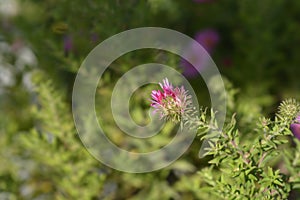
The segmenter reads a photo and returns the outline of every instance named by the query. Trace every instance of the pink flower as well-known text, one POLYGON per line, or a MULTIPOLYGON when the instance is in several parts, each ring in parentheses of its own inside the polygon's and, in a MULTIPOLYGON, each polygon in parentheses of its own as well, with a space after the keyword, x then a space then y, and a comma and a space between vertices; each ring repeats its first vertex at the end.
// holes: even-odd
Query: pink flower
POLYGON ((174 88, 169 82, 167 78, 163 79, 163 83, 159 83, 160 86, 162 90, 153 90, 151 94, 152 100, 150 105, 154 108, 154 112, 160 114, 161 119, 170 120, 174 122, 179 122, 191 104, 190 96, 187 93, 183 86, 181 88, 177 87, 174 88))
POLYGON ((198 43, 194 42, 188 47, 185 53, 185 54, 189 61, 193 61, 194 65, 194 66, 187 61, 182 59, 181 64, 184 70, 183 74, 190 78, 194 77, 198 75, 199 75, 198 70, 204 70, 207 65, 209 61, 209 57, 207 54, 208 53, 211 54, 219 41, 219 36, 217 32, 211 29, 207 29, 200 32, 198 32, 195 36, 195 40, 208 52, 206 53, 206 52, 199 50, 198 43))

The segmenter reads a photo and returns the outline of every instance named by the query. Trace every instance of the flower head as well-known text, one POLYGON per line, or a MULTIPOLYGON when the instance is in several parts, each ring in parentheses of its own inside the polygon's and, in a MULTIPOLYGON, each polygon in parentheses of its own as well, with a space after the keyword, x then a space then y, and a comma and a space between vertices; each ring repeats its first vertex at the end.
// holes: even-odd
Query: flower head
POLYGON ((196 41, 199 42, 208 53, 212 53, 213 50, 219 41, 219 35, 215 30, 211 29, 206 29, 200 32, 196 33, 195 38, 196 41))
POLYGON ((154 108, 154 112, 160 113, 160 117, 168 121, 169 120, 175 122, 180 122, 183 116, 187 112, 191 104, 191 96, 187 95, 187 92, 183 86, 179 88, 178 86, 174 88, 172 84, 171 85, 167 78, 163 79, 163 83, 159 83, 160 86, 162 90, 153 90, 151 94, 152 100, 150 105, 154 108))
POLYGON ((295 122, 290 125, 290 129, 296 138, 300 140, 300 115, 298 115, 295 121, 295 122))
POLYGON ((197 70, 203 70, 208 64, 210 59, 208 54, 211 54, 219 41, 219 36, 217 32, 215 30, 211 29, 207 29, 200 32, 199 32, 195 35, 195 39, 198 43, 194 42, 186 49, 185 54, 189 61, 193 61, 194 66, 185 60, 182 60, 181 64, 184 70, 183 74, 191 78, 196 76, 199 74, 197 70), (207 51, 206 53, 204 50, 199 49, 199 44, 207 51))

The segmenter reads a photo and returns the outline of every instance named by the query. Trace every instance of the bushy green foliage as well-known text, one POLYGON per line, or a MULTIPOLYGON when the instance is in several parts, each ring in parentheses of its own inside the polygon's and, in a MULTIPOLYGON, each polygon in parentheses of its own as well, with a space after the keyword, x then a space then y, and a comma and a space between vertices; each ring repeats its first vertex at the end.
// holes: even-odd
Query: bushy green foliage
MULTIPOLYGON (((286 199, 289 194, 291 185, 288 182, 286 175, 280 173, 280 169, 275 170, 271 167, 274 163, 272 161, 280 159, 279 155, 283 144, 288 143, 286 135, 291 135, 289 126, 293 119, 299 112, 299 104, 293 100, 287 100, 281 104, 278 113, 273 121, 264 117, 260 119, 254 132, 253 142, 245 141, 241 141, 241 131, 237 129, 234 115, 231 121, 220 133, 220 137, 215 139, 216 141, 210 143, 211 147, 209 147, 207 155, 212 155, 213 159, 208 162, 212 165, 200 171, 200 176, 210 188, 210 192, 219 198, 230 199, 286 199), (213 172, 217 169, 217 173, 213 172)), ((213 131, 218 129, 214 127, 210 127, 213 131)))

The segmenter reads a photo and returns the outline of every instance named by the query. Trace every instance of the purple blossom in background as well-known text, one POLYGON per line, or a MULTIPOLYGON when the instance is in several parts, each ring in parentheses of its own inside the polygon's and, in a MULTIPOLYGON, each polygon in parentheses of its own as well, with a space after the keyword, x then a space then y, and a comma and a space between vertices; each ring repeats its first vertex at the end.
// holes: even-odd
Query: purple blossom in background
POLYGON ((201 44, 205 49, 208 53, 212 53, 213 50, 219 41, 219 35, 215 30, 211 29, 206 29, 206 30, 196 33, 195 40, 201 44))
POLYGON ((69 52, 73 49, 73 44, 72 37, 68 35, 66 35, 63 40, 63 43, 65 56, 68 56, 69 52))
POLYGON ((182 60, 181 65, 182 66, 184 70, 183 74, 188 77, 191 78, 196 76, 200 74, 198 72, 196 69, 200 70, 200 71, 204 69, 207 65, 210 58, 208 54, 206 53, 211 54, 219 41, 219 36, 217 32, 212 29, 207 29, 200 32, 199 32, 195 35, 195 39, 207 52, 207 53, 202 50, 202 51, 198 49, 198 44, 194 43, 191 44, 187 49, 185 53, 185 54, 188 59, 189 60, 194 62, 195 66, 194 66, 187 61, 186 60, 182 60))
POLYGON ((94 33, 92 33, 91 36, 91 42, 93 43, 97 43, 99 41, 99 37, 98 34, 94 33))
POLYGON ((290 129, 294 135, 299 141, 300 139, 300 114, 296 119, 295 121, 297 122, 291 124, 290 127, 290 129))

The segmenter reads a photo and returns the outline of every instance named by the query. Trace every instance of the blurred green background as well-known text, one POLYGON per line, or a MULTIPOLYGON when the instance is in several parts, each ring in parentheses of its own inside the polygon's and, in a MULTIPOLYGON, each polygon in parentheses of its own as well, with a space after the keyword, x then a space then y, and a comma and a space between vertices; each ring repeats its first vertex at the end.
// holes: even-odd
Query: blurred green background
MULTIPOLYGON (((217 65, 230 91, 228 106, 228 115, 238 112, 239 126, 247 133, 255 128, 255 121, 260 115, 272 116, 281 100, 290 97, 299 98, 300 50, 300 1, 284 0, 182 0, 102 0, 98 1, 66 0, 0 0, 0 159, 0 199, 207 199, 205 192, 200 190, 201 181, 196 171, 207 165, 207 158, 199 159, 198 152, 201 142, 197 139, 186 153, 177 162, 166 168, 155 172, 142 174, 129 174, 113 170, 103 165, 92 157, 85 149, 77 136, 71 112, 71 97, 73 84, 77 71, 83 60, 94 47, 107 38, 125 30, 147 26, 163 27, 173 29, 195 38, 200 34, 200 43, 205 46, 217 65)), ((144 143, 137 142, 128 147, 122 132, 116 127, 111 114, 110 97, 114 85, 121 76, 136 65, 151 62, 157 62, 168 65, 183 73, 187 70, 178 57, 165 52, 146 50, 130 53, 115 61, 105 73, 96 95, 96 110, 105 115, 101 115, 105 129, 112 141, 133 151, 155 149, 159 148, 170 140, 174 126, 170 124, 164 129, 164 133, 144 143)), ((136 122, 142 124, 148 121, 147 113, 152 84, 135 93, 131 101, 131 112, 136 122)), ((209 100, 207 96, 206 87, 199 75, 187 76, 204 106, 209 105, 209 100)))

